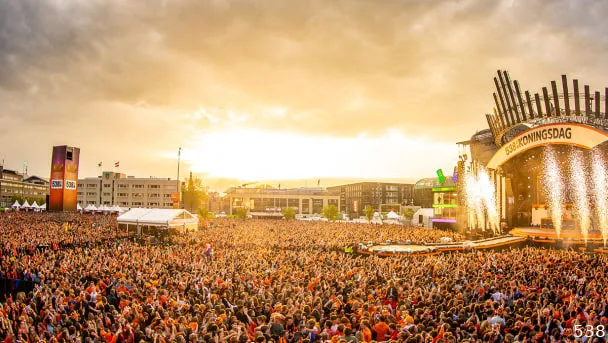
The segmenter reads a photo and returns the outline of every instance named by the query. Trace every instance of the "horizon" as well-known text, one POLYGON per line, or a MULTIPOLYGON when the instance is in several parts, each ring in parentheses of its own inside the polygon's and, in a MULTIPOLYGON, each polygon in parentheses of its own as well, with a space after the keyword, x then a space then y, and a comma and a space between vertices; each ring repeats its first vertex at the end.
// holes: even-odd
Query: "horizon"
POLYGON ((120 168, 135 176, 177 177, 177 150, 182 147, 180 179, 191 171, 221 189, 225 184, 253 181, 295 184, 316 180, 416 180, 434 176, 437 169, 452 170, 458 158, 457 143, 488 127, 484 114, 493 112, 492 79, 497 69, 506 70, 528 90, 535 91, 563 74, 585 81, 595 89, 604 87, 608 74, 602 63, 608 56, 607 24, 599 14, 608 12, 607 3, 555 1, 497 1, 370 3, 356 0, 331 4, 313 1, 284 6, 281 1, 263 1, 253 4, 225 1, 168 3, 158 0, 143 4, 108 1, 77 2, 25 0, 1 3, 0 58, 1 144, 5 147, 0 156, 6 168, 21 171, 25 160, 29 175, 49 177, 52 146, 65 144, 81 148, 80 177, 97 176, 99 161, 108 167, 120 160, 120 168))

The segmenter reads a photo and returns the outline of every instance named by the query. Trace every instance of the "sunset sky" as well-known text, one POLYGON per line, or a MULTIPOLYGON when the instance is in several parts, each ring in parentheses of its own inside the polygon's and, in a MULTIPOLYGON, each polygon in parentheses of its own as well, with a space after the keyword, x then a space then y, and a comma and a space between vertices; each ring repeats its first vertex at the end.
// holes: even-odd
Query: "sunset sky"
POLYGON ((608 26, 606 1, 561 0, 555 1, 514 0, 500 1, 476 0, 449 1, 291 0, 155 0, 135 1, 113 0, 0 0, 0 159, 4 159, 6 168, 20 170, 27 160, 29 173, 49 177, 51 146, 66 144, 81 147, 80 176, 96 176, 100 160, 109 171, 120 160, 120 171, 130 175, 176 177, 177 147, 183 146, 182 176, 191 170, 213 180, 257 180, 417 179, 434 175, 436 169, 452 170, 457 157, 456 141, 467 139, 476 131, 487 127, 484 114, 492 111, 492 79, 497 69, 506 69, 522 86, 535 92, 564 73, 599 90, 608 84, 608 26))

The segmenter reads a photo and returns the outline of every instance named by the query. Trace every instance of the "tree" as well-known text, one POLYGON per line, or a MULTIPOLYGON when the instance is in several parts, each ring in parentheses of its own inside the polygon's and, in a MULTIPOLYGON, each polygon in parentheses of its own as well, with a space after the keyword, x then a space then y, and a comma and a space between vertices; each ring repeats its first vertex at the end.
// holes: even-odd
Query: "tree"
POLYGON ((322 211, 322 216, 326 218, 330 221, 334 221, 338 219, 339 213, 340 215, 338 208, 334 205, 331 205, 324 207, 322 211))
POLYGON ((236 217, 242 219, 246 219, 248 214, 248 208, 244 207, 240 207, 236 209, 236 217))
POLYGON ((403 216, 409 220, 412 220, 413 216, 414 216, 415 212, 412 208, 408 208, 403 211, 403 216))
POLYGON ((373 218, 375 212, 374 208, 370 205, 367 205, 364 209, 365 216, 366 216, 369 221, 371 221, 373 218))
POLYGON ((201 219, 210 219, 214 217, 213 213, 210 213, 206 207, 200 207, 198 211, 198 217, 201 219))
POLYGON ((206 207, 208 198, 206 189, 202 184, 202 179, 193 176, 191 171, 189 178, 182 190, 182 196, 184 208, 189 211, 193 212, 203 207, 206 207))
POLYGON ((294 208, 292 207, 284 207, 281 211, 281 212, 286 220, 291 220, 295 218, 296 212, 294 208))

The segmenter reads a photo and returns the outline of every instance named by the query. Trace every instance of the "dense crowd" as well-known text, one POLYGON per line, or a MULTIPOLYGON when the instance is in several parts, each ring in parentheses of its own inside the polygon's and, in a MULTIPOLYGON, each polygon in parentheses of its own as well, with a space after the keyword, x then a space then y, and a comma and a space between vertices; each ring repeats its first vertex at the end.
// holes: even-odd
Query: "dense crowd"
MULTIPOLYGON (((575 325, 607 325, 608 302, 607 257, 576 252, 529 248, 517 250, 460 253, 423 257, 378 258, 346 254, 334 248, 354 241, 403 240, 430 242, 447 234, 438 230, 351 225, 339 223, 267 221, 222 221, 212 228, 181 235, 170 245, 141 245, 130 240, 116 240, 111 243, 29 251, 21 249, 3 249, 1 271, 11 270, 20 279, 27 273, 36 273, 41 283, 29 293, 19 293, 2 301, 0 315, 0 338, 7 342, 133 342, 280 343, 441 342, 572 342, 575 325)), ((28 246, 31 237, 44 244, 74 239, 72 235, 46 213, 33 220, 26 215, 0 215, 2 245, 28 246)), ((90 216, 82 220, 82 233, 94 239, 114 239, 118 233, 106 217, 90 216), (93 223, 102 233, 90 232, 93 223)), ((605 342, 604 338, 596 337, 587 342, 605 342)))

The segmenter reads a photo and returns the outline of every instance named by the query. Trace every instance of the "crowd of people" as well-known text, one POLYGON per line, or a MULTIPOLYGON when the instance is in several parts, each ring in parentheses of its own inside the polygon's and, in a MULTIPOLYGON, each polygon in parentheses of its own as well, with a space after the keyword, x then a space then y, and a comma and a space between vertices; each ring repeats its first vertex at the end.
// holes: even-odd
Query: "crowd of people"
MULTIPOLYGON (((431 242, 450 234, 432 229, 348 225, 343 223, 230 220, 215 223, 214 227, 179 235, 171 245, 143 245, 122 237, 110 216, 84 215, 71 219, 79 238, 51 214, 0 214, 0 238, 3 245, 0 272, 19 278, 34 273, 41 281, 31 292, 7 295, 0 303, 0 338, 5 342, 120 342, 290 343, 429 342, 572 342, 578 325, 608 325, 608 281, 605 274, 608 259, 605 255, 537 248, 447 254, 434 256, 385 258, 347 254, 335 248, 357 241, 402 241, 431 242), (80 238, 97 244, 71 244, 52 249, 13 249, 19 247, 60 242, 80 242, 80 238)), ((606 342, 598 334, 586 342, 606 342)))

